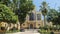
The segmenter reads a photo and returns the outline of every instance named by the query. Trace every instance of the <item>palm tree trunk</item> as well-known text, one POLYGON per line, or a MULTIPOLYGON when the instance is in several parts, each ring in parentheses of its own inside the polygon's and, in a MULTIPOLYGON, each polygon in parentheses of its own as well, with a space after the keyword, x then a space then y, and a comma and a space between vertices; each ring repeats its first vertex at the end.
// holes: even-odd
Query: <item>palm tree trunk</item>
POLYGON ((46 16, 44 16, 44 26, 46 26, 46 16))

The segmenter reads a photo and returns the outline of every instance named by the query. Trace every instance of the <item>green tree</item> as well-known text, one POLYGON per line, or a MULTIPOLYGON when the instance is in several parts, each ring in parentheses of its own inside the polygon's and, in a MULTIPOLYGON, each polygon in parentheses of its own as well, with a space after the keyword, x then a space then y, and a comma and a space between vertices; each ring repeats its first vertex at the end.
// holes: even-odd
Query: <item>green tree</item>
POLYGON ((60 12, 58 12, 58 11, 54 9, 50 9, 49 13, 48 11, 47 19, 49 23, 50 21, 53 22, 54 25, 59 25, 60 23, 59 18, 60 20, 60 12))
POLYGON ((5 21, 9 23, 11 23, 9 22, 13 23, 11 22, 16 23, 18 20, 17 14, 16 16, 11 9, 5 5, 1 4, 0 5, 0 21, 5 21))
POLYGON ((14 13, 16 9, 17 11, 18 4, 18 0, 1 0, 0 3, 5 5, 9 7, 9 8, 13 10, 14 13))
POLYGON ((41 6, 40 7, 40 11, 41 9, 42 14, 44 17, 44 23, 46 26, 46 17, 48 10, 47 11, 48 5, 45 1, 43 1, 41 6))
POLYGON ((34 4, 33 6, 32 0, 20 0, 20 11, 19 16, 19 20, 21 23, 19 24, 22 24, 25 20, 26 15, 31 11, 34 9, 34 4))
POLYGON ((24 23, 26 15, 28 14, 28 12, 34 9, 34 6, 32 0, 14 0, 10 1, 8 0, 4 1, 2 0, 5 5, 12 9, 15 14, 18 15, 18 18, 20 22, 20 24, 24 23))
POLYGON ((10 2, 11 4, 11 1, 9 0, 0 0, 0 3, 5 5, 8 6, 10 2))
POLYGON ((10 4, 9 5, 9 6, 13 11, 15 14, 19 8, 20 4, 19 6, 20 3, 19 0, 12 0, 10 4))

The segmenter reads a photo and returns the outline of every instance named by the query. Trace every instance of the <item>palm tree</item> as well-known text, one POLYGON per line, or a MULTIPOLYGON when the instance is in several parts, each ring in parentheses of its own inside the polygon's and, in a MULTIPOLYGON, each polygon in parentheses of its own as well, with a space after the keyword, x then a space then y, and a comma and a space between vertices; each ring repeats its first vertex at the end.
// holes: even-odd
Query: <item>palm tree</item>
POLYGON ((48 11, 47 8, 48 6, 46 2, 44 1, 43 0, 41 7, 40 5, 40 9, 42 13, 42 14, 44 17, 44 26, 46 26, 46 16, 48 11))

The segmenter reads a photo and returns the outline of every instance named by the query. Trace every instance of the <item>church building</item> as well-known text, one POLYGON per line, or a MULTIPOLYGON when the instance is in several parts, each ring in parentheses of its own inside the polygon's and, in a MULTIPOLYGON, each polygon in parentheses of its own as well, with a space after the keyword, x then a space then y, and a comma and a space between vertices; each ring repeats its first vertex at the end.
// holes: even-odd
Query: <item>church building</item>
POLYGON ((26 20, 22 25, 23 28, 30 28, 30 29, 42 27, 44 26, 42 19, 42 14, 39 10, 39 12, 34 10, 32 12, 31 10, 27 16, 26 15, 26 20))

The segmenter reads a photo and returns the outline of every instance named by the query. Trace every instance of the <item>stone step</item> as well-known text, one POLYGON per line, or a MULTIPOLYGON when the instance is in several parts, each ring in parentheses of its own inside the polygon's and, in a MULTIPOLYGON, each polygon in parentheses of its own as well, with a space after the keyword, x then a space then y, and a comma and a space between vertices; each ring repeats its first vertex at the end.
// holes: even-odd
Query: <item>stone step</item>
POLYGON ((23 32, 21 33, 19 34, 40 34, 40 33, 28 32, 23 32))

